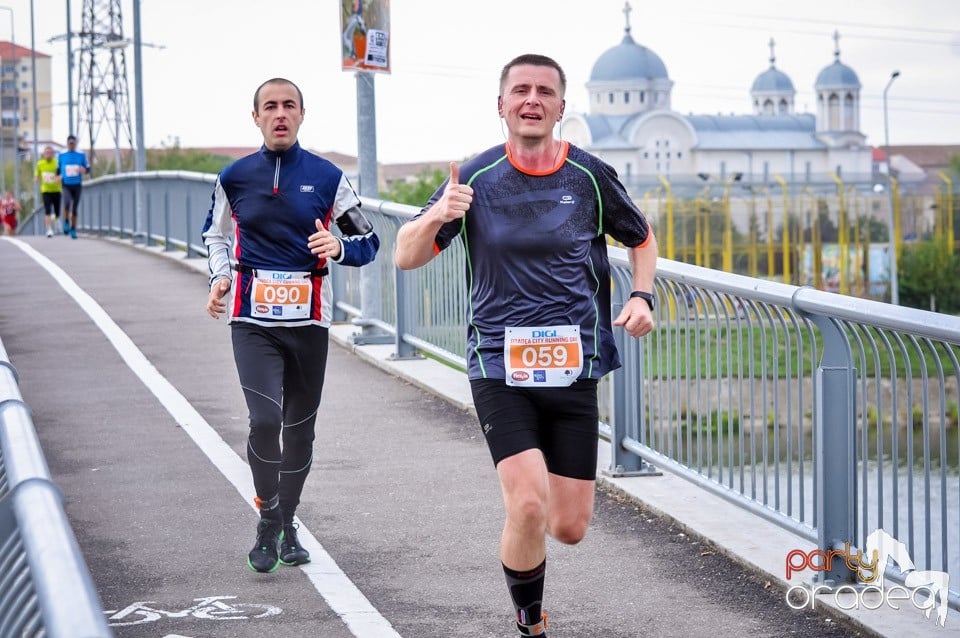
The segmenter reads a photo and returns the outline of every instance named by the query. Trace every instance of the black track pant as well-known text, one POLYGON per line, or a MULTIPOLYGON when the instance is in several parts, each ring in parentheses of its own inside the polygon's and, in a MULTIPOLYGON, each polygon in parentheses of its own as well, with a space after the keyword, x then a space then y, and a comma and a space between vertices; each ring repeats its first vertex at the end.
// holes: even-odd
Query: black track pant
POLYGON ((235 361, 249 412, 250 428, 247 453, 257 495, 263 503, 269 503, 279 495, 279 503, 285 523, 292 521, 311 464, 317 409, 321 398, 328 348, 328 328, 313 325, 297 327, 264 327, 248 323, 235 322, 231 324, 235 361))

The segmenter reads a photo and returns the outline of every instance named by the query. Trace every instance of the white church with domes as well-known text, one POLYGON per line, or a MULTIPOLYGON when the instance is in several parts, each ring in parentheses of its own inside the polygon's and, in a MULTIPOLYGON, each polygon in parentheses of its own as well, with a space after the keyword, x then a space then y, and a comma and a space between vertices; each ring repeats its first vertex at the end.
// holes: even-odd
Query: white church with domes
POLYGON ((795 112, 795 89, 790 77, 775 65, 774 41, 770 41, 770 67, 759 74, 750 89, 753 114, 731 115, 685 115, 671 109, 671 91, 674 84, 658 54, 632 39, 627 3, 625 33, 620 43, 604 52, 594 64, 586 86, 589 96, 589 113, 566 114, 560 136, 611 163, 628 187, 658 182, 659 176, 678 182, 695 182, 698 175, 722 180, 734 178, 747 182, 767 182, 778 175, 791 184, 834 183, 831 174, 838 174, 846 182, 872 182, 872 152, 860 130, 860 82, 857 74, 840 60, 839 35, 835 34, 834 60, 820 72, 814 84, 817 104, 817 114, 795 112))

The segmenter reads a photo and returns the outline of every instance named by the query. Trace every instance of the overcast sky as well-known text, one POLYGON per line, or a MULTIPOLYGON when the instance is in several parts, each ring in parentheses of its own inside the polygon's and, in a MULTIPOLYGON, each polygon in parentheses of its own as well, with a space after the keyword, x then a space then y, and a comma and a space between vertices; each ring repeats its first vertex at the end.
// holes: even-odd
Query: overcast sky
MULTIPOLYGON (((960 144, 960 0, 877 0, 873 2, 750 0, 677 0, 655 3, 632 0, 632 36, 661 57, 673 82, 673 109, 685 113, 751 113, 749 86, 769 65, 768 39, 776 39, 776 66, 794 80, 797 112, 815 111, 813 87, 818 72, 833 61, 833 30, 840 30, 841 61, 856 70, 861 82, 861 127, 871 145, 883 145, 882 92, 894 68, 901 72, 887 95, 891 144, 960 144)), ((143 42, 164 48, 143 48, 144 122, 147 147, 155 147, 178 138, 183 146, 257 146, 262 140, 250 116, 253 89, 265 78, 282 75, 298 83, 305 95, 306 118, 300 133, 301 144, 317 150, 356 154, 356 77, 340 70, 339 0, 141 0, 143 42)), ((621 41, 624 31, 623 0, 448 0, 392 0, 391 5, 391 74, 375 76, 378 158, 382 162, 461 159, 503 140, 495 102, 500 67, 517 54, 535 52, 553 56, 568 72, 567 112, 587 110, 586 82, 597 56, 621 41)), ((66 43, 49 39, 66 33, 66 0, 35 0, 36 48, 53 56, 54 137, 61 139, 67 135, 66 43)), ((17 43, 30 47, 30 1, 6 0, 14 12, 17 43)), ((133 0, 121 0, 126 36, 132 38, 133 0)), ((71 0, 73 32, 80 32, 83 0, 71 0)), ((133 47, 126 53, 131 109, 134 103, 133 47)), ((9 15, 0 10, 0 39, 9 38, 9 15)), ((97 146, 110 148, 112 141, 103 135, 97 146)))

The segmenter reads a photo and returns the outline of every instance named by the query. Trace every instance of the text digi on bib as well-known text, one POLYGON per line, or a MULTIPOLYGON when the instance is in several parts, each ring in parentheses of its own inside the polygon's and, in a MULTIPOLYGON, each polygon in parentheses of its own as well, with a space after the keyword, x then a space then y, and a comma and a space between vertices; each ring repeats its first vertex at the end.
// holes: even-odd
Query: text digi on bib
POLYGON ((578 378, 582 369, 582 346, 579 326, 573 325, 559 326, 511 327, 505 328, 504 343, 504 363, 507 385, 531 387, 564 387, 573 384, 578 378))
POLYGON ((309 319, 313 286, 308 272, 293 272, 258 270, 254 276, 251 297, 251 317, 257 317, 279 319, 309 319))

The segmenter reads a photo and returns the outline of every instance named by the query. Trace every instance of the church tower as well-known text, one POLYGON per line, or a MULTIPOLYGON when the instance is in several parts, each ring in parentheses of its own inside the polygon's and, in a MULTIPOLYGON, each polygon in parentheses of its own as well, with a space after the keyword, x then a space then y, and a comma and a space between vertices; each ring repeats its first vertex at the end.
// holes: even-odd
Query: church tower
POLYGON ((815 83, 815 92, 817 96, 817 134, 835 137, 853 133, 859 134, 860 126, 860 94, 861 84, 854 70, 840 61, 839 32, 834 32, 834 62, 820 72, 815 83))
POLYGON ((783 72, 777 69, 775 65, 775 42, 772 37, 769 42, 770 54, 770 67, 756 77, 750 91, 755 115, 792 115, 794 111, 795 88, 790 78, 783 72))
POLYGON ((624 36, 620 43, 604 52, 596 61, 586 84, 590 102, 589 113, 597 115, 631 115, 654 110, 671 108, 671 91, 673 83, 669 78, 666 67, 660 57, 650 49, 637 43, 631 35, 630 17, 631 7, 628 1, 623 10, 626 20, 624 36))

